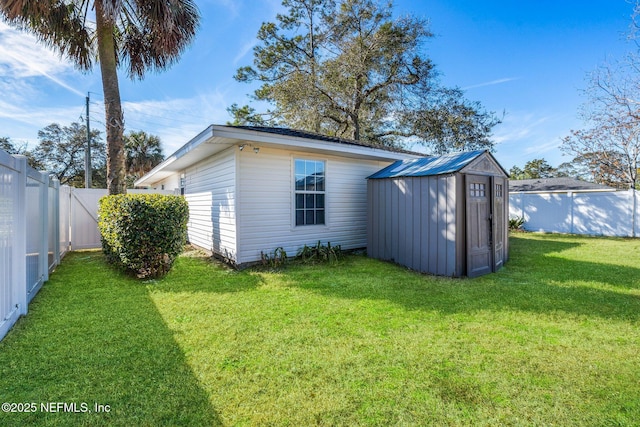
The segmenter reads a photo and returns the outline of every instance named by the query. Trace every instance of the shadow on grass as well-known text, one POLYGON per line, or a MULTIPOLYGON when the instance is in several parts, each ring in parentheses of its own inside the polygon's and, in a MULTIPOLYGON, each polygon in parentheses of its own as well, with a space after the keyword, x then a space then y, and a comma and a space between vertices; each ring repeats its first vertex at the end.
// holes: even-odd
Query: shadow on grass
POLYGON ((221 425, 221 421, 215 409, 210 405, 208 396, 201 388, 172 335, 150 298, 146 287, 106 266, 100 253, 70 253, 30 306, 29 315, 21 320, 0 344, 0 402, 35 403, 37 410, 31 413, 0 413, 0 425, 58 425, 62 426, 83 425, 221 425), (56 403, 56 412, 44 412, 40 404, 56 403), (102 412, 95 412, 96 404, 102 405, 102 412))
POLYGON ((166 277, 154 282, 155 289, 170 292, 199 292, 222 293, 242 292, 251 290, 260 286, 260 277, 251 274, 247 271, 238 271, 206 255, 198 256, 188 254, 177 259, 172 269, 166 277), (203 262, 210 268, 205 271, 202 266, 203 262))
MULTIPOLYGON (((511 242, 514 243, 511 257, 513 262, 509 264, 515 272, 527 274, 534 278, 543 275, 545 279, 562 282, 580 281, 589 282, 598 282, 623 289, 640 289, 640 268, 613 264, 604 262, 594 262, 566 259, 555 255, 567 250, 584 245, 584 240, 580 242, 573 242, 553 240, 553 236, 541 235, 534 239, 525 239, 511 238, 511 242)), ((610 241, 618 240, 618 244, 624 245, 634 240, 609 238, 610 241)), ((611 255, 602 252, 602 260, 611 259, 611 255)), ((575 236, 565 236, 564 238, 570 238, 580 239, 575 236)), ((601 239, 591 238, 596 242, 601 239)))
POLYGON ((410 273, 404 267, 369 259, 346 258, 342 266, 295 267, 283 272, 286 281, 292 285, 329 295, 343 298, 388 300, 411 309, 434 310, 445 313, 471 312, 481 310, 517 310, 543 313, 564 312, 578 315, 625 319, 635 321, 640 320, 640 296, 627 293, 629 289, 640 289, 640 268, 564 259, 552 255, 581 245, 576 242, 546 240, 512 239, 511 259, 502 270, 497 273, 474 279, 454 279, 410 273), (620 290, 605 289, 609 286, 620 290))

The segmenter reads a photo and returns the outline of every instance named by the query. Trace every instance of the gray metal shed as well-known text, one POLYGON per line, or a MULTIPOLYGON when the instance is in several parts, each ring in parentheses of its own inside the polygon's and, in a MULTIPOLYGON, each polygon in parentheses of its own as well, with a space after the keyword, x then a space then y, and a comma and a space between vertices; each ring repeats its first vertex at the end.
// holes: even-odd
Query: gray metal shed
POLYGON ((473 277, 497 271, 508 258, 508 174, 488 151, 472 151, 441 156, 399 161, 368 177, 368 255, 374 258, 396 262, 417 271, 446 276, 466 276, 473 277))

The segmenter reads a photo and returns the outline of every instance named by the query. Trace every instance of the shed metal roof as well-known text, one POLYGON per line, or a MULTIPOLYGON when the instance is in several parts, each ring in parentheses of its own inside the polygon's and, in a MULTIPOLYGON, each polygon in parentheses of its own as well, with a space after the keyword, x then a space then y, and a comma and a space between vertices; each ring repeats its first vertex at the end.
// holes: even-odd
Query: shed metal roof
POLYGON ((431 176, 454 173, 459 171, 485 152, 485 150, 455 153, 434 157, 425 157, 416 159, 400 160, 368 177, 370 179, 379 179, 401 177, 416 177, 431 176))

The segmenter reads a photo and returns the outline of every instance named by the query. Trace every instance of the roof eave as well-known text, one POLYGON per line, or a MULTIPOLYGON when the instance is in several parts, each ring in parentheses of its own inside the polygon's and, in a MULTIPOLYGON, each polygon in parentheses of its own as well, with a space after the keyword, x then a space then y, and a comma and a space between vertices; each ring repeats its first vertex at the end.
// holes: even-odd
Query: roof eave
MULTIPOLYGON (((294 149, 314 150, 332 153, 357 158, 364 158, 390 161, 421 157, 420 153, 398 152, 362 145, 332 142, 294 136, 274 134, 257 130, 237 128, 221 125, 210 125, 203 131, 134 183, 135 186, 146 186, 154 184, 160 181, 176 171, 166 171, 171 165, 197 149, 200 145, 210 142, 222 145, 232 145, 244 142, 263 144, 275 147, 294 149)), ((191 164, 203 159, 201 158, 194 158, 191 164)))

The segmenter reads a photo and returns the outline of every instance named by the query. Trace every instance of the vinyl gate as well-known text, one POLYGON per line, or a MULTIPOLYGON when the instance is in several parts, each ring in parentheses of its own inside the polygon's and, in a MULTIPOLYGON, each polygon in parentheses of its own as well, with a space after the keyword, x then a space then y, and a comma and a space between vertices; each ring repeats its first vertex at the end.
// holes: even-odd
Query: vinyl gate
POLYGON ((97 248, 101 247, 101 242, 98 227, 98 205, 99 199, 107 194, 107 190, 101 189, 82 189, 72 188, 70 194, 70 216, 71 220, 70 233, 70 240, 72 249, 77 250, 84 249, 97 248))
MULTIPOLYGON (((107 195, 107 189, 98 189, 68 188, 68 199, 62 203, 67 205, 69 213, 69 245, 71 250, 94 249, 101 247, 101 241, 98 226, 98 204, 100 198, 107 195)), ((128 194, 174 194, 173 191, 143 190, 128 190, 128 194)))

